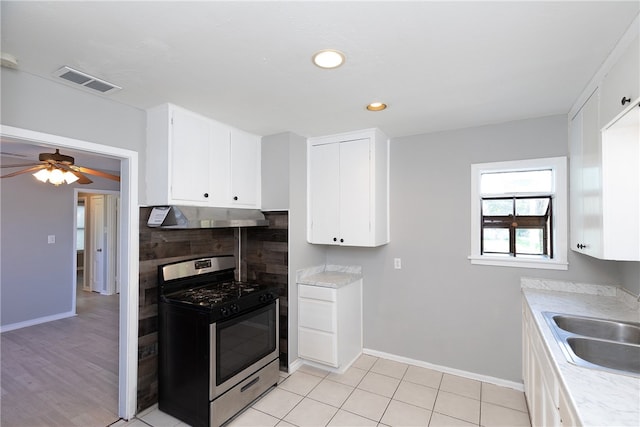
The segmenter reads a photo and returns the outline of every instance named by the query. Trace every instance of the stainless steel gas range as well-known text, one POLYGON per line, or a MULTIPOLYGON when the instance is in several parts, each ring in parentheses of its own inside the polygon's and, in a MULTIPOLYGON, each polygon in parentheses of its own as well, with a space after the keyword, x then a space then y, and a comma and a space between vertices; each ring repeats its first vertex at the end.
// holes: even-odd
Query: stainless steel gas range
POLYGON ((219 256, 194 259, 160 266, 158 271, 159 283, 158 317, 159 373, 159 409, 193 426, 220 426, 277 383, 279 376, 279 311, 277 291, 267 286, 234 281, 235 261, 234 256, 219 256))

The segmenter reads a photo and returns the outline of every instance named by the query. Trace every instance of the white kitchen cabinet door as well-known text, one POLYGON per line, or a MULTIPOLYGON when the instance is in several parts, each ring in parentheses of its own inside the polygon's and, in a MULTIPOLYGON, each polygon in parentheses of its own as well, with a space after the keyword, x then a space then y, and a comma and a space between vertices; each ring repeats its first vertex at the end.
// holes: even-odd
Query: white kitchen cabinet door
POLYGON ((260 138, 255 135, 235 129, 231 130, 231 144, 230 148, 231 158, 231 204, 254 207, 258 207, 260 203, 259 197, 260 191, 260 165, 260 138))
POLYGON ((365 245, 371 241, 371 193, 372 185, 371 181, 370 142, 368 138, 340 143, 340 187, 339 191, 340 221, 340 240, 341 245, 354 246, 365 245))
POLYGON ((211 127, 211 151, 209 159, 209 170, 210 184, 208 202, 211 206, 217 206, 221 207, 228 206, 231 199, 230 174, 231 174, 230 153, 230 146, 231 128, 223 124, 216 122, 212 122, 211 127))
POLYGON ((598 114, 599 92, 595 91, 570 123, 570 175, 571 249, 595 257, 602 256, 602 167, 600 134, 598 126, 598 114))
POLYGON ((308 169, 309 177, 309 216, 308 237, 309 243, 326 244, 336 244, 340 234, 340 208, 339 203, 340 181, 340 168, 339 153, 340 147, 338 143, 310 145, 308 169))
POLYGON ((172 113, 171 127, 170 174, 171 187, 170 196, 171 200, 178 203, 185 202, 204 202, 208 200, 210 190, 209 161, 212 131, 211 122, 197 115, 181 109, 174 109, 172 113))
POLYGON ((609 71, 602 81, 599 128, 602 128, 612 120, 640 96, 640 43, 637 36, 634 41, 630 44, 622 55, 609 71), (625 103, 621 102, 625 97, 625 103))
POLYGON ((606 259, 625 261, 640 261, 640 107, 637 99, 634 105, 602 132, 602 175, 603 221, 603 246, 602 251, 606 259))

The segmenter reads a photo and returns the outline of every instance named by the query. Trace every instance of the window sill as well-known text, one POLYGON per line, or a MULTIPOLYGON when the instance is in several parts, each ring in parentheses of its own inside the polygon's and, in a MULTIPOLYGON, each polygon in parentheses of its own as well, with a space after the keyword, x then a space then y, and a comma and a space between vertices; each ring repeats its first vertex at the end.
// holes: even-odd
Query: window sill
POLYGON ((539 269, 562 270, 568 270, 568 263, 566 262, 555 260, 541 260, 521 258, 520 259, 514 258, 483 256, 469 256, 468 258, 471 262, 471 264, 510 267, 539 269))

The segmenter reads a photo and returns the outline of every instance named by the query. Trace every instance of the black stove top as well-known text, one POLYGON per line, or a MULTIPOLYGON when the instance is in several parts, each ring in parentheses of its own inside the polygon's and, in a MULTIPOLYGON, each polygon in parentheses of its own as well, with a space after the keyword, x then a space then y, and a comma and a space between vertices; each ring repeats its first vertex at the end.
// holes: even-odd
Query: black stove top
POLYGON ((264 292, 269 289, 264 286, 243 282, 229 281, 231 282, 214 283, 195 288, 184 290, 165 296, 166 300, 178 301, 189 304, 205 307, 213 307, 243 298, 252 294, 264 292))

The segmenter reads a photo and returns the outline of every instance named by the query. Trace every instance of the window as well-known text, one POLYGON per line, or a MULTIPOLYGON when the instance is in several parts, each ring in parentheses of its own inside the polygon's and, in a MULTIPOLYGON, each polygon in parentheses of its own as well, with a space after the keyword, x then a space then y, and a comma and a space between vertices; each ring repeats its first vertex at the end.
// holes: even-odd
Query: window
POLYGON ((480 164, 472 164, 471 237, 471 263, 477 264, 550 269, 567 269, 567 222, 566 157, 480 164))

